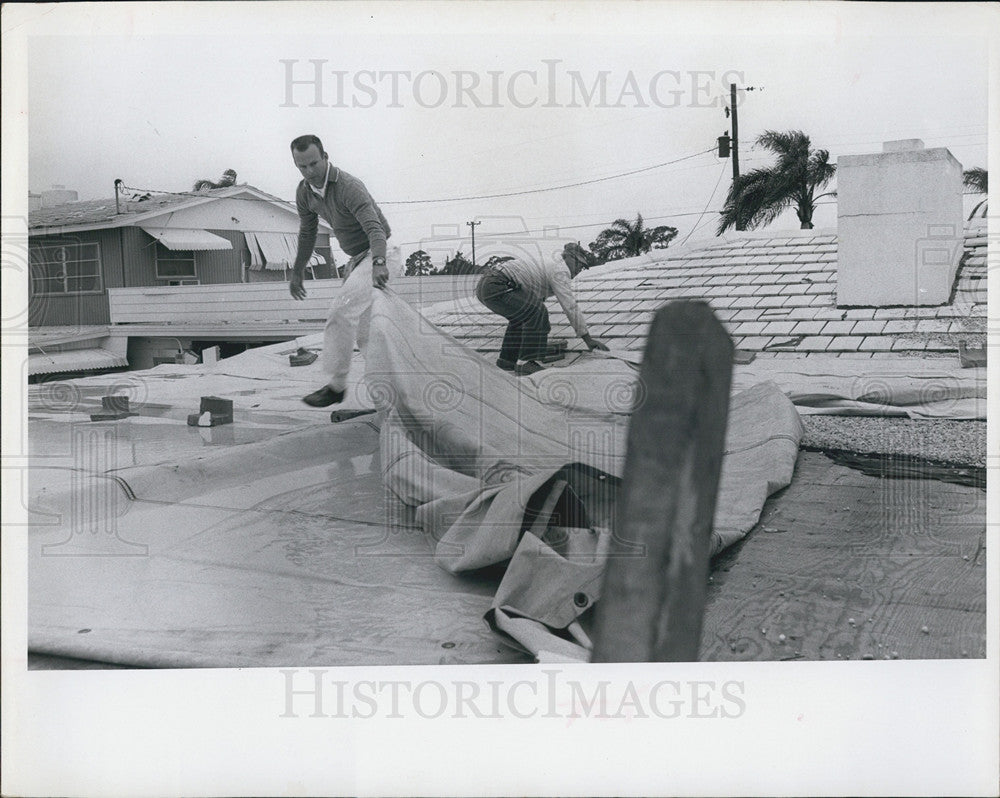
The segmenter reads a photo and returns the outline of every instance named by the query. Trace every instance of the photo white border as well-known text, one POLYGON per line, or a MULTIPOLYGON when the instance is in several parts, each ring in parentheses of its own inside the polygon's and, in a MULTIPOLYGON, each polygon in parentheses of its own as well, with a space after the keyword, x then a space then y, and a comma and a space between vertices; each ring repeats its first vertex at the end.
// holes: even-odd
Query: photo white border
MULTIPOLYGON (((700 663, 654 666, 576 666, 583 681, 607 678, 743 681, 746 711, 736 719, 612 720, 518 719, 467 720, 283 718, 284 676, 276 669, 144 671, 26 671, 26 531, 17 499, 27 461, 22 427, 3 424, 2 646, 2 793, 21 795, 545 795, 804 795, 811 794, 996 795, 1000 706, 997 621, 999 512, 992 483, 988 512, 988 655, 985 660, 765 663, 700 663)), ((338 25, 357 29, 432 35, 446 18, 449 32, 529 28, 566 33, 630 31, 660 18, 693 35, 807 30, 821 25, 848 35, 888 24, 901 36, 932 32, 935 14, 948 15, 951 26, 990 35, 990 132, 1000 129, 998 11, 985 3, 948 9, 931 4, 756 3, 496 3, 337 3, 338 25)), ((188 35, 193 30, 224 30, 231 36, 268 34, 281 19, 282 35, 310 31, 315 4, 266 2, 7 5, 3 7, 3 236, 27 215, 27 38, 32 35, 188 35)), ((542 666, 441 666, 434 668, 340 668, 330 679, 475 679, 479 682, 537 678, 542 666)), ((2 366, 4 419, 25 417, 23 359, 5 327, 2 366)), ((26 278, 3 265, 3 319, 10 319, 27 294, 26 278)), ((989 482, 994 483, 998 459, 996 423, 989 420, 989 482)), ((998 396, 996 357, 989 368, 989 396, 998 396)), ((1000 173, 996 139, 990 141, 989 171, 1000 173)), ((991 325, 998 319, 996 289, 988 291, 991 325)), ((989 224, 993 242, 998 234, 996 210, 989 224)))

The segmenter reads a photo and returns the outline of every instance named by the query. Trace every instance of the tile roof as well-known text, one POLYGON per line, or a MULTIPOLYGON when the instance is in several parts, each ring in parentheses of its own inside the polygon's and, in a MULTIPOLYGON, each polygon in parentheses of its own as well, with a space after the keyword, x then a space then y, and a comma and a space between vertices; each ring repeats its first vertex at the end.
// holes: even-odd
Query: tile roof
POLYGON ((115 198, 78 201, 29 211, 29 230, 36 233, 47 227, 87 226, 102 227, 134 223, 133 219, 174 209, 180 206, 209 199, 224 198, 248 192, 288 207, 290 211, 295 212, 293 204, 246 184, 231 187, 175 194, 151 194, 140 200, 131 199, 135 194, 120 197, 117 209, 115 198))
MULTIPOLYGON (((642 349, 653 312, 666 302, 679 299, 702 299, 709 303, 739 349, 756 352, 759 357, 846 356, 864 358, 887 355, 957 355, 959 340, 978 347, 985 342, 987 228, 976 226, 966 230, 964 254, 956 278, 952 301, 944 306, 900 307, 840 307, 836 306, 837 235, 835 230, 793 231, 719 239, 682 249, 654 251, 636 258, 603 264, 580 274, 574 281, 575 294, 593 335, 617 350, 642 349)), ((467 345, 486 353, 498 351, 503 321, 473 299, 436 307, 427 312, 430 319, 467 345)), ((553 338, 570 338, 570 349, 582 349, 559 305, 548 300, 553 338)))

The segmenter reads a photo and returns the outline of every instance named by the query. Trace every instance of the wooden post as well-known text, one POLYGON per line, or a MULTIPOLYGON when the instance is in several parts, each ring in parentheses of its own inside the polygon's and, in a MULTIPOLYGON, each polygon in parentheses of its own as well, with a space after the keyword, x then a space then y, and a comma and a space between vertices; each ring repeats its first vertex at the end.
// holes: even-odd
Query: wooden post
POLYGON ((601 598, 596 607, 593 662, 693 661, 697 659, 707 586, 710 541, 725 441, 734 346, 707 304, 700 302, 676 302, 659 309, 652 323, 640 374, 644 398, 633 414, 629 431, 619 519, 611 546, 601 598))

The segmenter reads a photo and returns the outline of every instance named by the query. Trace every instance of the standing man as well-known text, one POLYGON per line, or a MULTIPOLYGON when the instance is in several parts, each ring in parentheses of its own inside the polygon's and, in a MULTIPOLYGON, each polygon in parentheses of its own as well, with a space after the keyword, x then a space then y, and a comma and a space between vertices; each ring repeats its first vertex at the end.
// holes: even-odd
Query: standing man
POLYGON ((296 191, 296 201, 300 222, 297 253, 290 283, 290 294, 299 301, 307 296, 303 283, 304 269, 314 250, 320 216, 330 225, 341 248, 350 258, 345 267, 344 284, 332 302, 324 332, 322 367, 329 377, 328 384, 303 398, 304 403, 314 407, 325 407, 343 401, 355 340, 364 351, 367 341, 373 288, 383 289, 390 276, 386 265, 387 240, 391 232, 387 221, 361 180, 332 165, 319 138, 313 135, 303 135, 290 142, 293 160, 303 177, 296 191))
POLYGON ((580 271, 593 265, 594 257, 577 243, 566 243, 560 260, 545 264, 516 259, 504 262, 486 272, 477 285, 476 296, 489 309, 508 319, 508 324, 502 343, 497 365, 502 369, 524 377, 544 368, 533 359, 545 355, 550 326, 545 300, 554 294, 563 309, 576 333, 590 349, 608 350, 606 345, 590 336, 586 323, 573 295, 571 281, 580 271))

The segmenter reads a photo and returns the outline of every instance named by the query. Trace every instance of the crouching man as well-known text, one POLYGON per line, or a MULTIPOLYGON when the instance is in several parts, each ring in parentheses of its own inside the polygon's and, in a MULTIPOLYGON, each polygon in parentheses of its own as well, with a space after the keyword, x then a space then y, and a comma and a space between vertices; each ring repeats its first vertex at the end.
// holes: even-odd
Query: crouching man
POLYGON ((537 372, 543 368, 535 359, 545 355, 551 326, 544 302, 548 297, 555 296, 577 334, 591 350, 597 349, 607 351, 607 346, 590 335, 584 318, 573 295, 571 280, 584 269, 594 265, 594 256, 577 243, 566 244, 559 260, 546 264, 519 259, 504 262, 486 272, 477 285, 476 296, 487 308, 509 320, 496 364, 502 369, 523 376, 537 372))

